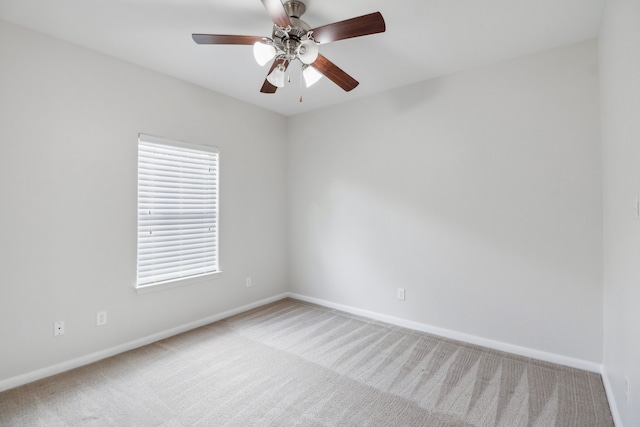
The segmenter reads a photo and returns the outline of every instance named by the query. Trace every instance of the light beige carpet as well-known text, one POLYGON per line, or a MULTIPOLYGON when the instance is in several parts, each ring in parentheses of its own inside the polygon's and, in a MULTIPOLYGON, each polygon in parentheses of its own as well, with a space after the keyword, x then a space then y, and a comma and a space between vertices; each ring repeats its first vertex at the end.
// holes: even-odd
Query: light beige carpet
POLYGON ((0 426, 472 426, 613 426, 601 378, 596 374, 515 356, 373 321, 290 299, 286 299, 180 335, 56 376, 0 393, 0 426))

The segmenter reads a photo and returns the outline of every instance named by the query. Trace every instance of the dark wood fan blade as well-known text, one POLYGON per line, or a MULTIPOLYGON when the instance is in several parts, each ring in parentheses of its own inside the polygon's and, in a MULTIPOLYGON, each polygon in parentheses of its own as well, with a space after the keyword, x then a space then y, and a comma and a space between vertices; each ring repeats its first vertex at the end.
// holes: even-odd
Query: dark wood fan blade
POLYGON ((193 40, 198 44, 212 44, 235 45, 252 45, 257 42, 264 40, 264 37, 256 36, 234 35, 225 35, 203 34, 192 34, 193 40))
POLYGON ((291 22, 289 17, 286 12, 282 3, 280 0, 261 0, 269 15, 272 20, 277 26, 284 27, 290 26, 291 22))
MULTIPOLYGON (((262 93, 275 93, 278 88, 270 83, 266 78, 260 91, 262 93)), ((283 58, 277 58, 274 61, 267 74, 267 76, 280 64, 284 65, 285 69, 288 69, 289 61, 283 58)))
POLYGON ((384 32, 386 28, 385 22, 380 12, 376 12, 370 14, 322 26, 312 30, 315 41, 319 43, 326 43, 356 37, 384 32))
POLYGON ((321 54, 319 54, 317 60, 310 65, 347 92, 353 90, 360 83, 354 79, 349 75, 321 54))

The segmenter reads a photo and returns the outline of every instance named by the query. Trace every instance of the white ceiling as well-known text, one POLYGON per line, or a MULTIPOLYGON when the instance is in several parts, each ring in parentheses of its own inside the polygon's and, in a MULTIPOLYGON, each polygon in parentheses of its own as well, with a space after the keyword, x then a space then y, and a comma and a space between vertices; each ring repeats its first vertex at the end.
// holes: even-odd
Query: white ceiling
POLYGON ((387 31, 383 33, 321 45, 320 52, 361 83, 348 94, 325 78, 309 89, 300 88, 298 61, 290 67, 292 82, 273 95, 258 93, 269 67, 259 67, 253 59, 251 46, 196 45, 191 38, 192 33, 232 34, 270 36, 272 24, 260 0, 0 0, 0 19, 18 24, 158 71, 288 116, 470 68, 597 37, 605 0, 406 0, 399 2, 388 0, 304 0, 308 10, 302 17, 312 28, 377 11, 385 17, 387 31), (302 93, 303 103, 297 102, 302 93))

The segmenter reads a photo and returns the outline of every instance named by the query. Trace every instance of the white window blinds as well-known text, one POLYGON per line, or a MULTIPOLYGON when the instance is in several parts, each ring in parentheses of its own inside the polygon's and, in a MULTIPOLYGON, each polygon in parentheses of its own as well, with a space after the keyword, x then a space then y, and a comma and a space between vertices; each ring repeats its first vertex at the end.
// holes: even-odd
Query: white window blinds
POLYGON ((218 271, 218 151, 211 147, 188 144, 140 134, 138 146, 138 217, 137 286, 143 286, 218 271))

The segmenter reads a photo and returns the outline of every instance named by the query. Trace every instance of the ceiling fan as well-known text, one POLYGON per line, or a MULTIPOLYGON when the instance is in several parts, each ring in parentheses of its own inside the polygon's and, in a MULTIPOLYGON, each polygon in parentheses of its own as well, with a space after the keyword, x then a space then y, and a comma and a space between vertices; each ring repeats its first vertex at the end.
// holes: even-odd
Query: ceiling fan
POLYGON ((298 0, 287 0, 284 4, 279 0, 261 0, 274 24, 271 37, 239 35, 192 34, 192 38, 197 44, 254 45, 254 57, 261 66, 274 59, 260 92, 265 93, 275 93, 278 88, 284 86, 285 73, 291 62, 297 59, 302 63, 302 74, 307 87, 319 80, 323 75, 346 91, 351 91, 360 83, 325 57, 319 53, 318 44, 384 32, 386 27, 381 13, 377 12, 319 27, 313 29, 300 18, 306 10, 305 4, 298 0))

